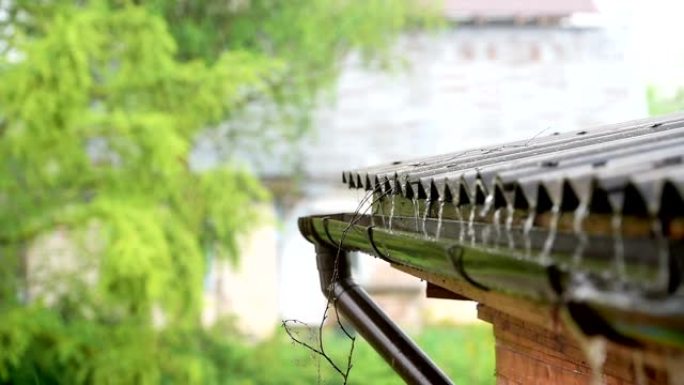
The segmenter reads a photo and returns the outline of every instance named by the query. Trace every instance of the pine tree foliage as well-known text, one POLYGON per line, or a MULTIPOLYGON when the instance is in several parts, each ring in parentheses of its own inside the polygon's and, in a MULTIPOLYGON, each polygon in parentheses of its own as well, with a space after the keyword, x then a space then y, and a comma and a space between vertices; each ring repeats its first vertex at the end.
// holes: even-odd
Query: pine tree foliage
POLYGON ((351 52, 359 53, 366 64, 381 69, 397 67, 397 53, 392 51, 394 41, 402 31, 431 28, 437 24, 436 13, 441 0, 230 0, 226 1, 214 0, 143 0, 144 4, 165 16, 169 23, 170 31, 181 47, 178 54, 180 59, 201 57, 212 63, 222 49, 245 50, 279 58, 284 62, 284 75, 268 83, 269 89, 256 116, 250 114, 247 119, 254 125, 254 121, 263 121, 269 131, 277 130, 276 140, 268 141, 263 128, 230 130, 226 136, 229 143, 239 142, 244 146, 257 149, 265 145, 274 146, 278 140, 295 141, 310 129, 310 112, 319 100, 321 91, 329 91, 333 86, 344 59, 351 52), (255 131, 261 134, 255 145, 252 139, 255 131))
MULTIPOLYGON (((329 0, 186 1, 182 0, 115 1, 18 0, 0 3, 5 16, 0 19, 0 282, 0 382, 89 384, 232 383, 225 370, 239 370, 245 359, 233 345, 200 328, 201 298, 207 255, 238 262, 238 240, 259 217, 254 203, 268 199, 268 194, 255 177, 230 160, 208 170, 192 169, 189 159, 198 134, 231 119, 248 105, 268 101, 286 110, 293 108, 305 115, 320 91, 333 83, 341 56, 355 49, 370 57, 386 58, 393 38, 411 24, 414 7, 404 0, 337 1, 329 0), (48 243, 60 233, 68 255, 56 258, 48 243)), ((301 126, 281 124, 287 138, 301 136, 301 126)))

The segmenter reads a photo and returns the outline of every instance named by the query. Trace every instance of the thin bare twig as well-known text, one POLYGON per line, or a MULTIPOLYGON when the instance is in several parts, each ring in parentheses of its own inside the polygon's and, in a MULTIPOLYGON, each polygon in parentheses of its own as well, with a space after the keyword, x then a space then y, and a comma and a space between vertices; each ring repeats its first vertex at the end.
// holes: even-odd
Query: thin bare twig
POLYGON ((549 130, 552 127, 546 127, 546 128, 540 131, 532 137, 530 139, 529 138, 525 144, 525 147, 529 145, 529 144, 543 133, 549 130))
MULTIPOLYGON (((334 292, 333 295, 327 298, 326 305, 318 329, 318 346, 316 347, 299 339, 293 335, 289 328, 289 324, 297 324, 309 326, 305 323, 297 320, 283 320, 282 325, 289 337, 296 343, 304 347, 312 352, 321 356, 329 363, 332 368, 342 376, 343 380, 343 385, 346 385, 353 366, 353 354, 355 346, 356 337, 344 327, 341 321, 334 292), (337 324, 351 343, 347 359, 346 367, 343 371, 325 350, 323 330, 331 305, 332 305, 335 311, 336 319, 337 324)), ((365 197, 361 200, 351 219, 343 231, 339 241, 335 258, 335 266, 338 266, 338 262, 341 254, 343 243, 348 231, 365 216, 375 203, 394 191, 387 191, 375 197, 376 193, 380 191, 380 184, 367 193, 365 197), (372 198, 373 198, 365 209, 363 207, 372 198)), ((332 281, 334 282, 338 276, 338 271, 336 267, 333 272, 332 281)), ((319 384, 321 379, 319 371, 319 384)))
POLYGON ((291 323, 303 325, 308 327, 309 325, 303 322, 294 319, 282 320, 282 325, 285 331, 291 339, 291 340, 300 345, 321 356, 326 359, 331 366, 340 374, 344 377, 346 373, 342 371, 328 355, 324 351, 320 350, 305 342, 298 339, 291 331, 287 325, 291 323))

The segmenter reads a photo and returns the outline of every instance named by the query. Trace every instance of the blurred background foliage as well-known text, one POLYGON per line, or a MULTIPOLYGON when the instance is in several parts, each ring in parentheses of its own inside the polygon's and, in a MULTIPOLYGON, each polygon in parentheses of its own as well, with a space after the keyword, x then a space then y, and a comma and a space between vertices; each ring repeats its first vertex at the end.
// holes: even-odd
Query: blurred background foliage
POLYGON ((647 98, 650 115, 654 116, 672 113, 684 110, 684 88, 679 88, 674 92, 665 92, 657 87, 653 86, 649 86, 647 90, 647 98))
MULTIPOLYGON (((63 322, 53 313, 44 310, 40 313, 34 312, 29 330, 31 341, 21 356, 0 356, 4 360, 17 360, 14 364, 5 368, 2 374, 7 383, 53 384, 68 383, 159 384, 184 383, 262 385, 341 384, 340 377, 321 358, 294 344, 282 334, 258 343, 248 343, 226 322, 208 328, 164 328, 154 334, 133 325, 113 325, 107 328, 88 322, 63 322), (49 340, 61 345, 60 349, 43 349, 49 340)), ((416 341, 450 377, 474 385, 490 385, 494 383, 494 340, 489 325, 470 325, 458 327, 430 327, 415 337, 416 341)), ((356 344, 353 367, 348 384, 402 385, 403 381, 364 340, 359 339, 356 344)), ((340 334, 326 333, 326 345, 331 358, 344 362, 348 353, 349 340, 340 334)), ((303 334, 317 335, 317 331, 304 329, 303 334)))
MULTIPOLYGON (((237 238, 259 219, 253 204, 270 198, 256 177, 228 156, 211 169, 194 170, 189 159, 198 135, 231 120, 251 105, 263 106, 260 116, 280 141, 297 142, 308 130, 308 116, 320 93, 333 86, 343 56, 358 51, 369 65, 388 66, 392 61, 391 44, 401 31, 430 26, 433 13, 410 0, 337 1, 333 0, 144 0, 138 1, 98 0, 16 0, 1 3, 6 15, 0 22, 0 288, 0 383, 81 384, 227 383, 242 384, 309 383, 315 381, 312 367, 292 367, 289 363, 300 353, 278 338, 256 345, 247 343, 227 324, 204 330, 200 323, 201 298, 207 255, 239 262, 237 238), (55 258, 53 251, 56 236, 64 252, 55 258)), ((369 371, 380 365, 365 346, 368 365, 369 371)), ((223 147, 239 146, 235 135, 227 135, 223 147)), ((362 384, 362 369, 352 375, 362 384)), ((250 140, 260 144, 260 137, 249 133, 250 140)))

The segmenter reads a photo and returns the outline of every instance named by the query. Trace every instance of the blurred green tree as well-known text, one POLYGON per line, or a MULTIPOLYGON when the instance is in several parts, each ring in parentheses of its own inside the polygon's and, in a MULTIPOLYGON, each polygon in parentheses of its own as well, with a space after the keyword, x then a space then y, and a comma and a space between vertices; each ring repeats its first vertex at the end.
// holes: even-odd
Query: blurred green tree
POLYGON ((234 359, 211 360, 210 334, 200 329, 201 297, 206 255, 238 261, 237 237, 256 221, 254 203, 269 197, 255 177, 229 161, 207 170, 194 170, 188 160, 199 134, 233 118, 247 106, 261 103, 276 106, 283 119, 277 125, 290 140, 302 135, 305 119, 321 90, 333 84, 340 60, 350 50, 360 50, 367 59, 387 59, 392 40, 415 20, 427 20, 426 14, 417 15, 410 0, 337 1, 333 0, 204 0, 78 1, 57 0, 0 2, 0 238, 0 383, 231 383, 225 368, 240 370, 244 352, 233 349, 234 359))
POLYGON ((672 95, 666 96, 654 86, 649 86, 647 90, 647 98, 650 115, 660 115, 667 114, 684 110, 684 89, 679 89, 672 95))

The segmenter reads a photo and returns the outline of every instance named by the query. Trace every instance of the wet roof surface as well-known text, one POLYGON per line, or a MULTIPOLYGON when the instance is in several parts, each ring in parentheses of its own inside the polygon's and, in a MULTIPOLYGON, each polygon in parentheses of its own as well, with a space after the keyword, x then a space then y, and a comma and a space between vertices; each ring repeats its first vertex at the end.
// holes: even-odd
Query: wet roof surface
POLYGON ((398 161, 383 165, 343 172, 343 181, 353 188, 381 191, 387 194, 399 194, 409 199, 452 202, 457 205, 491 204, 496 208, 509 206, 541 213, 557 209, 562 212, 573 211, 582 205, 594 213, 618 213, 638 215, 682 214, 684 189, 684 114, 675 114, 560 134, 555 133, 521 141, 406 161, 398 161))

